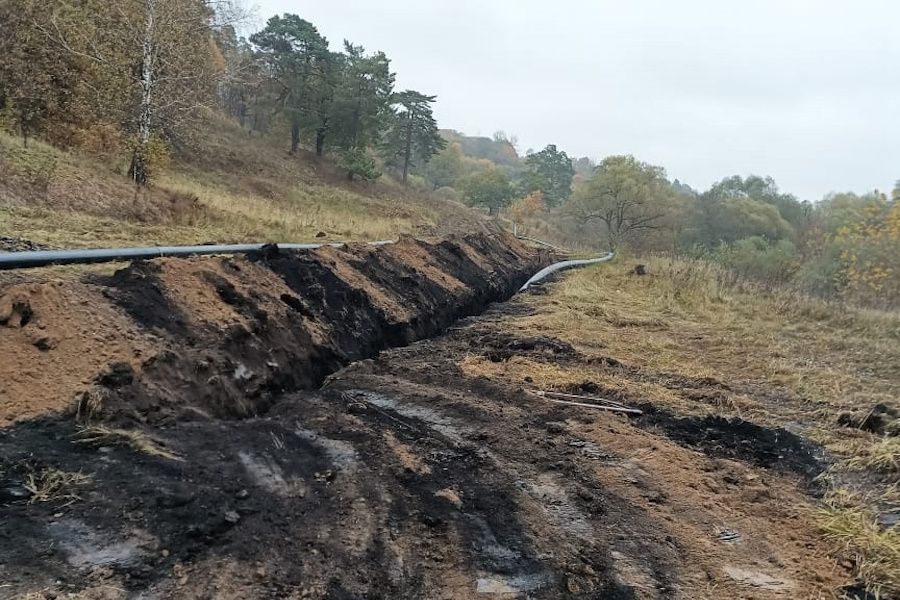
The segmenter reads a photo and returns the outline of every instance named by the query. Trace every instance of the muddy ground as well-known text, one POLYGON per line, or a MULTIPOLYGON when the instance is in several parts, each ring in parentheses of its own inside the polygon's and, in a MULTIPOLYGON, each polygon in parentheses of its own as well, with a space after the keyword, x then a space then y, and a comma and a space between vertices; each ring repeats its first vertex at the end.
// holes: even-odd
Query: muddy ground
MULTIPOLYGON (((502 331, 500 320, 531 309, 517 298, 485 308, 493 300, 505 300, 527 271, 549 259, 511 241, 481 238, 425 244, 408 240, 393 260, 368 248, 304 259, 273 252, 236 261, 164 261, 137 264, 108 279, 86 283, 106 301, 97 305, 120 330, 114 340, 140 350, 122 358, 106 353, 97 370, 47 415, 53 398, 8 400, 7 426, 0 431, 0 599, 40 591, 37 597, 138 598, 649 598, 834 598, 851 574, 829 558, 813 524, 814 477, 825 467, 817 447, 789 433, 738 420, 683 418, 647 404, 637 416, 551 403, 531 393, 531 384, 465 376, 459 363, 473 354, 500 361, 520 355, 548 362, 585 360, 566 341, 554 337, 518 339, 502 331), (81 473, 43 501, 27 490, 50 473, 81 473), (140 433, 140 443, 125 444, 95 435, 97 427, 140 433)), ((42 317, 36 299, 29 319, 11 309, 19 334, 42 317)), ((603 368, 638 376, 611 356, 603 368)), ((719 382, 684 381, 685 388, 705 389, 719 382)), ((589 380, 571 392, 597 393, 589 380)))

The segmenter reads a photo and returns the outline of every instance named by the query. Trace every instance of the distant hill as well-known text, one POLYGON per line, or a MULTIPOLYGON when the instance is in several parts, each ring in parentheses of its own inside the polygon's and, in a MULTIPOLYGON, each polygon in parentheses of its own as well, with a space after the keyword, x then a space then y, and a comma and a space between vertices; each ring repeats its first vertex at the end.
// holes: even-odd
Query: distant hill
POLYGON ((507 139, 500 137, 468 136, 455 130, 445 129, 441 131, 442 136, 450 142, 458 142, 461 146, 464 156, 472 158, 489 160, 502 167, 509 167, 517 172, 524 169, 524 161, 519 155, 514 145, 507 139))

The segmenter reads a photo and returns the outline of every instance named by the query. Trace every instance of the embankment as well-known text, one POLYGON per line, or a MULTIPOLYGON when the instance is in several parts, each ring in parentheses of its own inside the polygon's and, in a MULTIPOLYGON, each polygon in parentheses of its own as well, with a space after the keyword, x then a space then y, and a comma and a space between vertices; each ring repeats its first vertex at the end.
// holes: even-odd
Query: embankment
POLYGON ((548 263, 549 254, 525 247, 508 234, 463 235, 432 240, 405 238, 385 248, 360 245, 298 253, 285 252, 275 248, 242 257, 152 260, 136 262, 112 275, 77 281, 42 281, 14 285, 0 291, 0 344, 6 357, 0 366, 0 425, 55 411, 79 408, 105 420, 133 420, 157 424, 196 417, 240 418, 262 414, 284 393, 318 387, 327 375, 354 361, 373 356, 385 348, 403 345, 436 334, 460 317, 476 314, 492 302, 508 298, 531 274, 548 263))

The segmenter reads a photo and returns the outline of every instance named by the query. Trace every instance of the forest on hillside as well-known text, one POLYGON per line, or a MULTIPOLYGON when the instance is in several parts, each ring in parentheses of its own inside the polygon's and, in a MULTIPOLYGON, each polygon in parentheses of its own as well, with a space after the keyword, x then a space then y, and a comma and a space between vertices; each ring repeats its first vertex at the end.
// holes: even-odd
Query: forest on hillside
POLYGON ((668 178, 664 168, 627 155, 594 160, 570 156, 550 140, 542 150, 519 153, 516 139, 499 131, 491 137, 473 137, 438 125, 433 114, 437 98, 426 91, 396 89, 390 57, 344 40, 339 45, 325 38, 312 23, 295 14, 272 16, 259 31, 241 37, 248 13, 228 0, 126 0, 112 3, 95 0, 2 0, 0 14, 4 34, 0 39, 0 128, 21 137, 25 145, 31 138, 126 164, 121 173, 143 187, 172 161, 205 151, 196 134, 211 115, 226 115, 249 132, 279 140, 289 154, 303 153, 333 162, 351 180, 374 180, 386 175, 420 192, 466 203, 506 220, 521 229, 575 247, 645 253, 669 253, 713 260, 744 277, 827 297, 846 298, 876 306, 897 306, 900 294, 900 184, 893 191, 835 192, 813 202, 783 192, 769 176, 723 174, 723 178, 705 191, 668 178))

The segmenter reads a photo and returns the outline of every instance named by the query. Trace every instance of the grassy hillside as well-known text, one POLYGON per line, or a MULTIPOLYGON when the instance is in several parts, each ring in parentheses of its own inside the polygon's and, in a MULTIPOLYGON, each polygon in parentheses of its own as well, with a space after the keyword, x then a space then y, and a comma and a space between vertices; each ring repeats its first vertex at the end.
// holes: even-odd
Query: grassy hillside
POLYGON ((329 162, 304 153, 291 157, 285 151, 283 141, 246 132, 227 120, 217 118, 209 121, 193 145, 203 151, 183 150, 148 189, 137 190, 124 174, 126 166, 121 160, 68 152, 31 140, 25 148, 21 139, 0 133, 0 236, 20 238, 53 247, 263 241, 306 241, 318 238, 328 240, 368 240, 389 238, 406 233, 428 233, 448 228, 465 229, 478 228, 479 218, 463 206, 403 188, 386 177, 376 183, 348 183, 329 162))

